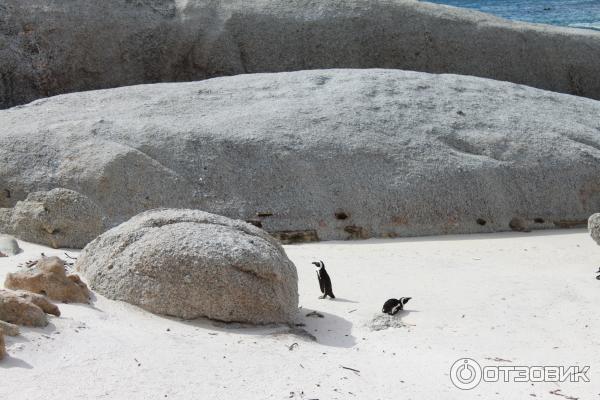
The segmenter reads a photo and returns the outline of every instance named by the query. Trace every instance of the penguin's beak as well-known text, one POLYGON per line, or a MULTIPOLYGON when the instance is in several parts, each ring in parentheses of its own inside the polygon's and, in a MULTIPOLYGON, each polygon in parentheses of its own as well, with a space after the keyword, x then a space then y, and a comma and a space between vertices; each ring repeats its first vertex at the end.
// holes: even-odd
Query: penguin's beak
POLYGON ((321 265, 317 262, 312 262, 313 265, 317 266, 321 265))

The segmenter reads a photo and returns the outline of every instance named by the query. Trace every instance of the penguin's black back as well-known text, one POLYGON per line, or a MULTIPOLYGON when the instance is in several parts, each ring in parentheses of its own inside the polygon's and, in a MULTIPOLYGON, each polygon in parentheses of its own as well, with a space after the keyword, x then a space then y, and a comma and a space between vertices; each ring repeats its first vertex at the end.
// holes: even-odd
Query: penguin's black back
POLYGON ((331 280, 324 266, 320 269, 319 273, 319 277, 321 288, 321 290, 323 294, 332 297, 330 298, 335 298, 335 297, 332 290, 332 285, 331 280))
POLYGON ((384 304, 382 310, 383 313, 386 313, 391 315, 393 309, 400 304, 400 300, 396 299, 388 299, 384 304))

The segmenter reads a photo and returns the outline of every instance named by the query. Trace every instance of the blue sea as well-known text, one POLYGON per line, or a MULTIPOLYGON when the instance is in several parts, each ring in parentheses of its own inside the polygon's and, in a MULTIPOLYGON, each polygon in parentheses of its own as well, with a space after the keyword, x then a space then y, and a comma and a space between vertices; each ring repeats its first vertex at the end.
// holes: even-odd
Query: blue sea
POLYGON ((600 0, 477 0, 426 0, 430 2, 474 9, 509 19, 531 22, 590 29, 600 30, 600 0))

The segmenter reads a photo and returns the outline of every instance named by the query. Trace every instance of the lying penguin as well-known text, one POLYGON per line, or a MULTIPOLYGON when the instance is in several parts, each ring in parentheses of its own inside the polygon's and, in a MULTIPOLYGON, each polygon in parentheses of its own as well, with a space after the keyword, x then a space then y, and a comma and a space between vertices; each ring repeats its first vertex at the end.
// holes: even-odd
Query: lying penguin
POLYGON ((600 280, 600 267, 596 273, 599 274, 596 278, 598 280, 600 280))
POLYGON ((312 262, 317 268, 317 274, 320 287, 322 294, 323 295, 318 298, 323 299, 328 296, 332 299, 336 298, 335 297, 332 291, 332 285, 331 280, 326 270, 323 261, 317 262, 312 262))
POLYGON ((400 311, 403 310, 404 305, 412 298, 410 297, 402 297, 398 299, 388 299, 384 304, 382 310, 382 312, 390 315, 394 315, 400 311))

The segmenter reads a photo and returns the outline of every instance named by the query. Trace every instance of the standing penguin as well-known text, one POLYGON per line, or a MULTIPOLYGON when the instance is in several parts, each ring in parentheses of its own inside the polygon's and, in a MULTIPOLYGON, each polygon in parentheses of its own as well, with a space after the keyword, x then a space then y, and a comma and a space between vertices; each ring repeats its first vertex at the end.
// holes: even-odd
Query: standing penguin
POLYGON ((599 274, 596 278, 598 280, 600 280, 600 267, 596 273, 599 274))
POLYGON ((317 262, 312 262, 317 268, 317 274, 321 292, 324 294, 318 298, 324 299, 327 295, 332 299, 336 298, 335 297, 332 291, 332 285, 331 280, 326 270, 323 261, 317 262))
POLYGON ((404 305, 412 298, 410 297, 401 297, 398 299, 388 299, 384 304, 382 310, 383 313, 386 313, 390 315, 395 315, 398 311, 403 310, 404 305))

